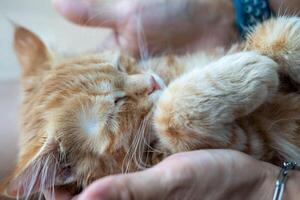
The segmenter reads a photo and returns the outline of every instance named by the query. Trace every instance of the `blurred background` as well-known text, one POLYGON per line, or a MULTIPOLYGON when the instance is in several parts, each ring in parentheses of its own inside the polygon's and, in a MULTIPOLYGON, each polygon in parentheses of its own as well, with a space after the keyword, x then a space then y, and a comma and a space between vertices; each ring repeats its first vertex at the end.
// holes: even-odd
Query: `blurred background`
POLYGON ((17 122, 17 113, 20 100, 19 84, 20 68, 16 59, 12 46, 13 30, 13 26, 10 21, 27 28, 34 32, 51 48, 59 52, 74 53, 80 53, 94 48, 109 34, 109 30, 81 27, 72 24, 68 22, 55 12, 50 0, 0 0, 0 179, 4 177, 13 168, 17 152, 17 137, 18 133, 17 122))

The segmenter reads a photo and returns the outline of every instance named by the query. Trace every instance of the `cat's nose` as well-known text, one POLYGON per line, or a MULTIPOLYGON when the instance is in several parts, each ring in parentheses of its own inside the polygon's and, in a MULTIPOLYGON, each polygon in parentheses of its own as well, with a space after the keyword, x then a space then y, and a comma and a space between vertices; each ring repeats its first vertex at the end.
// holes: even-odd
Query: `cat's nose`
POLYGON ((151 83, 148 94, 149 95, 156 91, 156 90, 160 90, 161 88, 161 87, 154 77, 152 75, 151 78, 151 83))

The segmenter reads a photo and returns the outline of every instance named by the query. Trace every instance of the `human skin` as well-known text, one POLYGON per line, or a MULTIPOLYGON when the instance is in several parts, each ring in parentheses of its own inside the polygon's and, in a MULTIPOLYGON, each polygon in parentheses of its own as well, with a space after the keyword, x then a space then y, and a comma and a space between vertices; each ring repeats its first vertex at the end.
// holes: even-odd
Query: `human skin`
MULTIPOLYGON (((145 8, 151 10, 154 6, 156 19, 161 20, 151 20, 151 12, 146 12, 142 18, 143 24, 145 24, 144 31, 147 36, 145 39, 147 41, 149 52, 156 53, 163 52, 170 49, 181 52, 188 50, 190 51, 201 48, 212 48, 218 46, 228 46, 238 38, 236 30, 234 26, 234 11, 230 0, 187 0, 190 4, 193 9, 179 10, 183 8, 179 5, 172 7, 168 6, 171 4, 164 4, 164 0, 148 0, 153 3, 145 8), (174 17, 174 14, 182 11, 180 20, 176 20, 178 16, 174 17), (160 39, 162 32, 168 37, 162 41, 160 39), (173 28, 169 29, 168 25, 171 19, 173 23, 173 28), (181 32, 182 24, 187 27, 183 33, 181 32), (192 40, 184 40, 186 35, 191 36, 192 40), (214 16, 207 16, 209 12, 214 16), (204 29, 207 34, 202 34, 204 29), (219 22, 220 18, 225 21, 219 22), (181 41, 176 44, 176 40, 181 41), (153 4, 159 2, 162 4, 153 4), (161 9, 155 9, 161 6, 161 9), (220 27, 217 23, 221 23, 220 27), (201 10, 206 12, 200 12, 201 10)), ((114 28, 116 34, 112 37, 108 38, 104 44, 101 44, 101 48, 114 48, 119 45, 125 51, 133 55, 138 56, 138 46, 136 22, 133 18, 135 1, 123 0, 123 5, 127 5, 127 9, 119 9, 120 12, 109 12, 104 15, 97 15, 97 11, 101 10, 104 5, 98 2, 104 2, 105 0, 98 1, 94 0, 53 0, 58 11, 64 16, 70 20, 78 24, 90 26, 102 26, 114 28), (115 41, 118 40, 118 45, 115 41), (88 12, 90 14, 83 14, 88 12)), ((300 9, 299 0, 270 0, 270 4, 272 9, 280 14, 298 14, 300 9)), ((97 181, 81 194, 88 195, 97 192, 97 189, 103 187, 103 185, 108 184, 109 180, 130 180, 135 181, 134 177, 140 177, 135 174, 115 176, 97 181), (94 185, 94 190, 90 189, 94 185), (98 184, 102 185, 98 188, 98 184)), ((298 184, 291 184, 299 180, 299 173, 294 172, 293 178, 289 180, 286 189, 290 190, 298 184)), ((17 106, 12 102, 10 102, 15 105, 8 105, 1 111, 4 113, 11 111, 11 106, 17 106)), ((16 120, 12 120, 14 123, 6 123, 1 127, 11 129, 16 120)), ((67 193, 57 191, 58 195, 63 195, 68 199, 72 197, 67 193)), ((7 88, 13 90, 14 85, 6 85, 7 88)), ((153 171, 154 182, 158 180, 153 171)), ((172 3, 181 2, 180 0, 173 0, 172 3)), ((141 0, 137 2, 146 2, 146 0, 141 0)), ((139 172, 140 176, 143 176, 143 172, 139 172)), ((112 5, 111 9, 118 8, 112 5)), ((2 163, 6 163, 5 159, 2 163)), ((114 184, 114 181, 109 182, 114 184)))
MULTIPOLYGON (((179 153, 171 156, 152 168, 147 170, 130 174, 110 176, 96 181, 87 188, 78 196, 73 198, 77 200, 83 200, 87 199, 92 200, 133 200, 180 199, 196 200, 201 199, 206 200, 228 199, 235 200, 245 199, 249 200, 256 199, 267 200, 272 199, 275 186, 276 179, 279 173, 279 168, 271 164, 256 160, 245 154, 236 151, 228 150, 198 150, 198 151, 179 153)), ((290 174, 284 193, 284 199, 295 200, 298 198, 300 187, 300 173, 293 171, 290 174)), ((66 192, 57 191, 56 198, 62 200, 72 198, 66 192)))
POLYGON ((113 2, 105 0, 98 1, 92 0, 53 0, 54 5, 59 12, 68 19, 77 24, 91 26, 98 26, 112 28, 114 32, 100 47, 105 49, 119 47, 125 52, 135 56, 139 56, 139 50, 144 40, 146 44, 146 48, 151 55, 168 51, 183 52, 192 51, 198 49, 208 49, 218 46, 230 46, 238 37, 234 22, 235 14, 231 1, 225 0, 188 0, 184 1, 180 0, 156 0, 146 1, 122 0, 113 2))
MULTIPOLYGON (((139 50, 141 46, 145 48, 147 52, 154 54, 172 50, 176 52, 186 52, 198 49, 205 49, 214 48, 219 46, 227 47, 238 40, 238 34, 235 25, 235 12, 231 0, 173 0, 171 4, 169 0, 134 1, 127 0, 106 4, 104 0, 99 1, 91 0, 53 0, 55 7, 63 16, 77 24, 91 26, 108 27, 114 29, 114 35, 108 38, 105 43, 101 44, 101 48, 114 48, 119 47, 125 52, 137 57, 141 56, 139 50), (141 38, 138 34, 142 31, 143 40, 146 45, 140 45, 141 38), (138 26, 136 16, 137 16, 142 27, 138 26)), ((163 197, 171 199, 174 195, 180 199, 184 198, 186 194, 191 194, 189 199, 203 199, 272 199, 275 181, 279 168, 266 163, 255 160, 245 155, 236 152, 223 150, 199 151, 179 154, 167 159, 158 165, 148 170, 127 175, 117 175, 102 179, 89 186, 77 199, 122 199, 119 195, 124 195, 124 199, 155 199, 163 197), (171 176, 175 174, 180 176, 171 176)), ((277 14, 295 15, 299 13, 300 7, 300 0, 269 0, 270 7, 277 14)), ((299 186, 300 178, 299 172, 293 172, 287 184, 285 195, 286 199, 295 199, 300 190, 299 186)), ((68 195, 63 192, 57 194, 68 195)))
MULTIPOLYGON (((103 49, 120 47, 123 51, 137 57, 140 57, 140 48, 145 49, 150 55, 159 53, 172 51, 178 53, 184 53, 200 49, 208 49, 218 47, 228 47, 238 39, 238 32, 235 25, 235 11, 231 0, 150 0, 120 0, 116 1, 106 0, 53 0, 54 5, 59 13, 71 21, 81 25, 112 28, 114 32, 104 43, 100 44, 100 49, 103 49)), ((300 8, 300 0, 269 0, 271 9, 280 15, 294 15, 299 14, 300 8)))

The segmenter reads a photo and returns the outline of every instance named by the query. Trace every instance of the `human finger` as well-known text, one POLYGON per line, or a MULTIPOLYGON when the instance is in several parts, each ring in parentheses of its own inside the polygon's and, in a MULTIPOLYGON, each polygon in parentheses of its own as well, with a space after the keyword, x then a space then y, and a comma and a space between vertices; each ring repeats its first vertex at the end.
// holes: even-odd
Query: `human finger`
POLYGON ((53 192, 52 190, 47 190, 43 192, 45 193, 43 193, 46 200, 50 199, 63 200, 68 200, 72 199, 73 196, 68 192, 64 190, 57 189, 53 192))
POLYGON ((132 3, 128 0, 115 1, 103 0, 53 0, 53 4, 57 11, 66 18, 74 23, 82 25, 108 27, 115 28, 116 25, 122 21, 124 21, 132 9, 132 3))

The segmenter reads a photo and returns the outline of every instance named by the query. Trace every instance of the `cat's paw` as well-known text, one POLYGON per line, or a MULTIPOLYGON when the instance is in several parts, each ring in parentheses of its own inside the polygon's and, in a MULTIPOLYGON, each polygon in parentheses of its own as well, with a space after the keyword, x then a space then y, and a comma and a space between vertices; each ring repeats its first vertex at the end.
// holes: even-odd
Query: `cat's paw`
POLYGON ((229 133, 225 130, 224 125, 232 123, 236 119, 252 112, 268 99, 277 91, 278 81, 277 64, 271 59, 253 52, 244 52, 226 56, 202 69, 196 69, 186 74, 172 82, 162 94, 158 102, 154 115, 154 123, 158 137, 163 146, 167 147, 170 151, 175 152, 206 148, 225 148, 229 133))
POLYGON ((292 78, 296 82, 300 83, 300 58, 299 60, 300 52, 300 17, 278 17, 265 22, 257 26, 248 36, 246 42, 246 50, 253 50, 269 57, 275 60, 281 67, 280 71, 286 74, 292 78))

